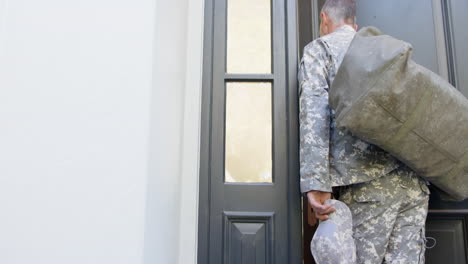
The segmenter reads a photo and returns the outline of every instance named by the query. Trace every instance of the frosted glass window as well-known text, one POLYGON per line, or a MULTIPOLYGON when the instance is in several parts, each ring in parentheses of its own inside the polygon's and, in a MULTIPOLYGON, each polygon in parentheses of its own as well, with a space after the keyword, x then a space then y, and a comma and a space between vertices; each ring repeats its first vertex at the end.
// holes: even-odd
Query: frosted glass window
POLYGON ((271 0, 228 0, 227 41, 227 73, 271 73, 271 0))
POLYGON ((272 182, 272 130, 271 91, 272 85, 268 82, 228 82, 226 86, 226 111, 225 144, 225 182, 272 182))

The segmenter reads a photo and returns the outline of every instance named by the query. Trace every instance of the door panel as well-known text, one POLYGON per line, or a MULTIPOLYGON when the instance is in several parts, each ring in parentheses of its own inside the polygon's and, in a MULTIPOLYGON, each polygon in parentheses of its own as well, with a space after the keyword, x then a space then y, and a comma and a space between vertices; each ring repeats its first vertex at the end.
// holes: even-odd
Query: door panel
POLYGON ((439 73, 436 42, 435 28, 434 24, 432 2, 427 0, 413 0, 409 1, 405 0, 379 1, 371 0, 358 0, 357 18, 357 22, 360 28, 367 26, 374 26, 380 29, 384 34, 388 34, 408 42, 412 44, 415 49, 413 51, 413 59, 420 64, 435 72, 439 73))
POLYGON ((448 33, 447 40, 450 52, 449 61, 453 82, 466 97, 468 97, 468 76, 467 72, 468 66, 468 33, 467 35, 468 21, 466 15, 468 11, 468 0, 447 0, 445 1, 441 1, 443 6, 446 28, 448 33))
POLYGON ((226 263, 237 264, 260 263, 301 263, 301 230, 298 156, 297 131, 297 94, 296 68, 297 62, 295 2, 278 0, 206 0, 205 11, 204 77, 203 92, 200 182, 199 246, 198 263, 226 263))
POLYGON ((426 235, 428 239, 427 243, 428 248, 426 254, 426 264, 453 263, 466 263, 466 229, 467 225, 466 221, 466 217, 461 216, 457 217, 448 217, 445 215, 439 216, 433 214, 427 223, 426 230, 426 235))

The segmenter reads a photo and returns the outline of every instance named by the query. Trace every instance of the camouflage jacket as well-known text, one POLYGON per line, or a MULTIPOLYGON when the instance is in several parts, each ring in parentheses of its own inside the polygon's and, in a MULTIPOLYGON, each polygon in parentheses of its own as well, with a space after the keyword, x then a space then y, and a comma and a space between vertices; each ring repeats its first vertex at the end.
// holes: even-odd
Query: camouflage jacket
POLYGON ((299 89, 300 156, 300 182, 301 192, 306 192, 312 190, 331 192, 333 186, 340 186, 369 181, 384 175, 403 164, 388 153, 374 145, 361 140, 345 129, 335 127, 335 112, 329 107, 328 92, 344 56, 356 31, 350 26, 345 25, 339 28, 332 33, 317 39, 308 44, 304 49, 298 73, 299 89))

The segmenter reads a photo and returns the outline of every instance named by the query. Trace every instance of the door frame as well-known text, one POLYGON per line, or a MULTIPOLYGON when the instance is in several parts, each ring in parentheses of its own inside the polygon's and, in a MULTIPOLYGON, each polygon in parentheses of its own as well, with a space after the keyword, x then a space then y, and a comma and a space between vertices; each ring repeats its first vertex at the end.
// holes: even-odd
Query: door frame
MULTIPOLYGON (((204 0, 191 0, 177 5, 178 13, 186 18, 179 27, 185 30, 184 34, 185 50, 181 51, 184 64, 178 65, 186 73, 179 77, 184 79, 184 89, 181 98, 183 98, 182 123, 183 132, 181 138, 180 154, 179 181, 178 181, 180 193, 173 197, 177 197, 179 206, 177 209, 178 218, 174 220, 178 222, 178 233, 175 234, 177 243, 177 263, 197 264, 197 258, 199 199, 199 178, 200 172, 199 168, 201 155, 200 150, 201 122, 202 114, 201 109, 202 97, 203 44, 205 13, 204 0)), ((158 3, 155 8, 158 9, 158 3)))

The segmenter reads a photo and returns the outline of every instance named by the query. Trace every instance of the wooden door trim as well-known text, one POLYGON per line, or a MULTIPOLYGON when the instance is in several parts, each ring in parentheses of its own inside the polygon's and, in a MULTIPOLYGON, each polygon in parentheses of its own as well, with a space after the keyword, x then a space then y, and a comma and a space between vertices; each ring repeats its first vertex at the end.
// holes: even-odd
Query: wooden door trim
POLYGON ((211 96, 212 92, 213 58, 213 38, 214 0, 205 0, 204 23, 203 55, 202 82, 202 92, 200 142, 199 192, 199 204, 198 227, 198 253, 197 255, 198 263, 209 263, 209 255, 210 219, 210 201, 211 199, 210 190, 211 182, 210 184, 211 142, 211 135, 210 116, 212 105, 212 100, 211 96))

